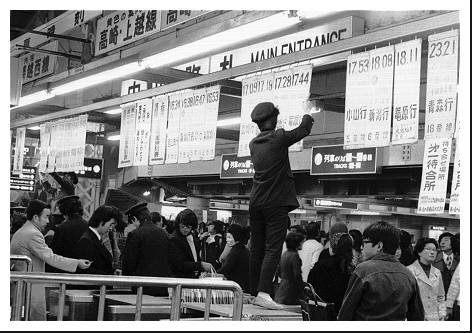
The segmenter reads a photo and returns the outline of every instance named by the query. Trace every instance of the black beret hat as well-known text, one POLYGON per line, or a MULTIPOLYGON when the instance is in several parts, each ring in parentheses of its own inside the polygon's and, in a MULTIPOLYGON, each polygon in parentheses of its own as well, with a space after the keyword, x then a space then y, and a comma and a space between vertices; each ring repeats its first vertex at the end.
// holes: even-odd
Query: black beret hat
POLYGON ((80 200, 79 196, 73 195, 69 195, 71 196, 65 196, 61 198, 57 201, 57 205, 61 206, 62 205, 76 200, 79 201, 81 201, 80 200))
POLYGON ((141 202, 132 206, 127 210, 125 212, 126 215, 131 215, 136 216, 137 213, 145 209, 147 209, 147 203, 145 202, 141 202))
POLYGON ((253 122, 257 123, 266 119, 272 116, 278 115, 279 114, 279 110, 275 107, 273 103, 269 102, 263 102, 256 105, 251 114, 251 118, 253 122))

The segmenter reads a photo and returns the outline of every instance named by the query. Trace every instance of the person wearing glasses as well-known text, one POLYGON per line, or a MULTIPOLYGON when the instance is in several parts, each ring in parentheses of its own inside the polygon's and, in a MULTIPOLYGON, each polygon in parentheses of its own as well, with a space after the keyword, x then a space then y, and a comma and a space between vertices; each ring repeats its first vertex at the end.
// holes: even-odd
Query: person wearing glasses
POLYGON ((435 260, 439 246, 435 239, 429 238, 422 238, 417 241, 414 251, 417 260, 408 267, 415 277, 418 283, 425 313, 425 320, 431 321, 446 320, 446 307, 445 294, 441 271, 432 265, 435 260))
POLYGON ((210 263, 201 261, 199 254, 199 242, 192 232, 198 225, 197 215, 190 209, 184 209, 175 217, 175 230, 169 239, 171 247, 170 257, 170 261, 173 273, 175 277, 186 278, 198 278, 201 272, 211 272, 213 267, 210 263))
POLYGON ((363 260, 355 269, 349 281, 341 308, 338 315, 338 320, 349 321, 357 320, 362 321, 375 320, 379 321, 390 320, 424 320, 424 311, 417 282, 412 273, 394 256, 399 244, 399 230, 386 222, 377 222, 369 226, 364 230, 362 252, 363 260))

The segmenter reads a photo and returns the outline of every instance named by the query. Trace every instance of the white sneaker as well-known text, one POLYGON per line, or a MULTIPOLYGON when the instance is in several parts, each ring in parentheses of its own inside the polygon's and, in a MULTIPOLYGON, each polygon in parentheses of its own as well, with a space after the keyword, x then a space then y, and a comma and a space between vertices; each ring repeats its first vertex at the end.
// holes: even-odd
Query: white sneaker
POLYGON ((283 306, 270 299, 263 298, 258 296, 254 298, 253 304, 267 309, 276 310, 282 310, 283 308, 283 306))

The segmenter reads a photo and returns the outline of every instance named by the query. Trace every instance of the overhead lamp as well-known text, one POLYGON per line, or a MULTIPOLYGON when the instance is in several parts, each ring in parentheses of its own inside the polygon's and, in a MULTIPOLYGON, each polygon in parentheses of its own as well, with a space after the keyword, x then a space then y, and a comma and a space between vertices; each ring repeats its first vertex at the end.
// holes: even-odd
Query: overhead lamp
POLYGON ((62 95, 74 91, 86 88, 108 81, 112 80, 129 75, 135 73, 144 69, 138 62, 134 62, 121 66, 92 75, 52 88, 52 92, 56 95, 62 95))
POLYGON ((118 109, 113 109, 102 112, 104 113, 112 115, 121 113, 122 111, 122 109, 120 108, 116 108, 118 109))
POLYGON ((107 140, 110 141, 116 141, 120 140, 120 136, 119 134, 117 135, 112 135, 107 137, 107 140))
POLYGON ((297 16, 301 19, 315 19, 327 17, 327 16, 336 13, 333 11, 323 11, 303 10, 297 10, 297 16))
POLYGON ((35 103, 41 101, 49 99, 55 96, 56 95, 46 90, 42 90, 31 94, 20 97, 18 106, 17 106, 11 109, 13 109, 19 107, 24 106, 35 103))
POLYGON ((143 196, 148 196, 152 193, 149 191, 145 191, 143 194, 143 196))
POLYGON ((289 11, 285 11, 230 29, 226 30, 184 45, 147 57, 142 60, 142 65, 146 67, 153 68, 165 66, 186 59, 190 56, 198 57, 199 54, 211 52, 240 42, 247 41, 249 38, 254 39, 276 31, 294 26, 301 21, 297 16, 289 16, 289 11))
POLYGON ((239 117, 235 118, 231 118, 219 120, 217 122, 217 127, 222 127, 234 125, 239 125, 241 122, 241 118, 239 117))
POLYGON ((34 126, 27 128, 30 130, 36 130, 34 131, 39 130, 40 130, 40 126, 34 126))

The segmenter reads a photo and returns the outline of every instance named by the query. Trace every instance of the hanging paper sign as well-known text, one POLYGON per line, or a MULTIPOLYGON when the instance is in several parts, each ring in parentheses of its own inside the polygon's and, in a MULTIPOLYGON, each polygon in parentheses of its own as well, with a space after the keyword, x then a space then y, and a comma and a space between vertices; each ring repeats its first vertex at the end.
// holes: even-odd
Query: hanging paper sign
MULTIPOLYGON (((22 69, 22 84, 24 84, 38 79, 54 73, 55 69, 56 61, 57 57, 51 54, 45 53, 38 53, 32 52, 20 58, 20 65, 22 69)), ((56 53, 58 50, 58 41, 56 40, 40 48, 43 50, 55 51, 56 53)))
POLYGON ((25 143, 26 128, 22 127, 16 129, 16 139, 15 152, 13 162, 13 171, 11 171, 15 174, 19 174, 22 172, 23 168, 23 155, 25 143))
POLYGON ((55 171, 55 159, 57 151, 57 146, 58 138, 57 134, 58 121, 50 123, 50 143, 48 160, 47 165, 46 172, 50 173, 55 171))
POLYGON ((48 153, 49 155, 49 149, 51 133, 51 128, 50 123, 45 123, 47 124, 41 124, 40 127, 40 156, 39 171, 45 173, 43 172, 46 172, 48 153))
POLYGON ((87 123, 88 119, 88 115, 85 114, 78 117, 78 134, 77 136, 78 140, 76 148, 77 150, 77 155, 76 157, 74 171, 84 170, 85 151, 86 137, 87 123))
POLYGON ((176 25, 180 24, 202 15, 210 11, 194 10, 162 10, 161 13, 161 30, 164 30, 176 25))
POLYGON ((99 55, 105 53, 149 36, 160 31, 161 19, 160 11, 154 10, 126 10, 114 12, 97 20, 97 32, 95 42, 95 55, 99 55))
POLYGON ((420 84, 421 56, 421 39, 414 39, 416 40, 395 45, 395 56, 393 112, 392 144, 403 144, 418 142, 419 106, 420 84))
POLYGON ((455 155, 454 170, 452 182, 451 192, 449 204, 449 214, 453 214, 460 215, 460 199, 459 201, 460 195, 460 164, 459 145, 457 140, 456 143, 456 150, 455 155))
POLYGON ((206 102, 204 116, 204 127, 203 144, 202 144, 198 160, 213 160, 215 156, 216 138, 217 122, 220 99, 220 86, 214 86, 206 89, 206 102))
POLYGON ((193 153, 193 147, 191 147, 191 140, 198 128, 194 128, 193 122, 197 108, 199 108, 204 102, 204 95, 202 89, 186 92, 181 92, 181 102, 179 126, 178 155, 178 163, 186 163, 190 162, 191 156, 193 153))
POLYGON ((180 122, 180 115, 182 107, 182 93, 177 93, 169 96, 168 113, 168 123, 166 137, 166 154, 165 163, 168 164, 177 163, 179 155, 179 144, 180 122))
MULTIPOLYGON (((272 72, 258 76, 255 76, 242 80, 241 120, 239 144, 238 149, 238 157, 250 156, 249 144, 252 139, 259 134, 259 130, 257 126, 251 119, 251 112, 258 103, 265 102, 273 102, 275 106, 279 108, 279 113, 277 127, 290 130, 300 125, 303 114, 309 112, 306 106, 310 94, 310 90, 312 73, 312 65, 308 64, 277 72, 272 72)), ((302 147, 302 141, 290 147, 291 151, 300 151, 302 147)))
POLYGON ((152 99, 144 99, 137 102, 136 111, 135 139, 134 160, 133 166, 147 165, 149 156, 149 147, 151 126, 152 104, 152 99))
POLYGON ((153 100, 153 109, 151 131, 150 144, 149 163, 150 165, 159 164, 163 164, 165 158, 166 136, 167 123, 168 113, 168 96, 166 95, 154 97, 153 100))
POLYGON ((425 116, 425 139, 447 137, 453 137, 455 129, 455 121, 457 104, 458 59, 459 47, 458 34, 458 30, 454 30, 429 36, 427 80, 425 116))
POLYGON ((372 50, 361 54, 348 57, 347 68, 346 91, 345 121, 344 128, 344 148, 348 149, 389 146, 390 142, 391 108, 392 104, 393 75, 394 61, 394 46, 388 46, 386 47, 372 50))
POLYGON ((119 168, 132 166, 134 159, 135 137, 136 108, 136 103, 130 103, 122 106, 120 133, 119 159, 118 166, 119 168))
POLYGON ((449 162, 451 153, 451 138, 442 138, 440 139, 435 139, 425 140, 425 149, 423 161, 423 169, 421 186, 417 212, 420 214, 442 214, 444 211, 446 195, 449 166, 449 162))

